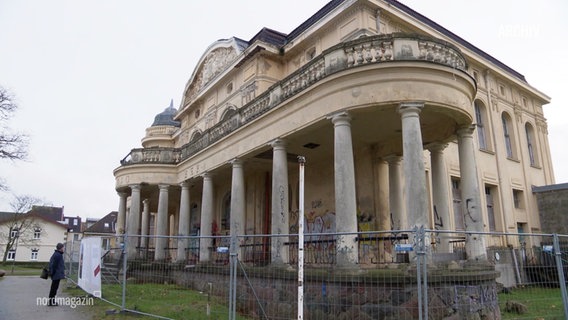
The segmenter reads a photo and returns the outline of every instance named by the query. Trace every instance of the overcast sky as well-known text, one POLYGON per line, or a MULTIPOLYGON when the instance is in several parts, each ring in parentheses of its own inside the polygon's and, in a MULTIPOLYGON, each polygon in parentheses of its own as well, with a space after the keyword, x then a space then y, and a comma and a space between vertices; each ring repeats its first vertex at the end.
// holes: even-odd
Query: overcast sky
MULTIPOLYGON (((55 206, 64 206, 65 215, 99 218, 118 208, 118 197, 114 189, 113 171, 132 148, 140 147, 142 138, 156 115, 168 107, 171 98, 179 108, 183 89, 199 59, 209 45, 218 39, 235 36, 247 41, 265 26, 287 34, 329 1, 323 0, 240 0, 199 1, 187 0, 94 0, 90 1, 0 0, 0 85, 14 93, 19 110, 10 123, 11 129, 30 135, 29 162, 0 161, 0 174, 11 188, 10 193, 0 193, 0 211, 10 211, 11 194, 28 194, 43 199, 55 206)), ((402 0, 405 4, 435 21, 524 75, 529 83, 552 98, 552 103, 544 107, 557 183, 568 182, 568 149, 562 140, 568 137, 568 111, 563 102, 568 95, 568 75, 565 32, 568 28, 568 2, 564 0, 542 1, 485 0, 471 1, 439 0, 402 0)))

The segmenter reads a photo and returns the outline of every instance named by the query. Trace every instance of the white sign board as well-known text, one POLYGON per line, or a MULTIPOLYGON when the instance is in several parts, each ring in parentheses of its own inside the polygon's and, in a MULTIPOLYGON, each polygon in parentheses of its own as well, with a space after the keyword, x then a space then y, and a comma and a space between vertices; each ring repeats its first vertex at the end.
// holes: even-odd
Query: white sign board
POLYGON ((82 289, 96 297, 101 297, 101 241, 102 243, 101 237, 85 237, 81 241, 79 265, 78 280, 78 284, 82 289))

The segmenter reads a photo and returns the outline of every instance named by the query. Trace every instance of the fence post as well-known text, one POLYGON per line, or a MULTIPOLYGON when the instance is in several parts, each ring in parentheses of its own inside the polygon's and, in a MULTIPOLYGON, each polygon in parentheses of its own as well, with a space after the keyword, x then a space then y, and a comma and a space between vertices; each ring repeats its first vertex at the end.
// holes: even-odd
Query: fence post
POLYGON ((425 230, 423 225, 419 229, 417 225, 413 230, 414 234, 414 248, 416 251, 416 262, 417 284, 418 305, 419 317, 420 320, 424 319, 428 319, 428 315, 427 274, 426 243, 425 245, 425 230))
POLYGON ((238 240, 236 232, 232 232, 230 242, 230 275, 229 298, 229 320, 236 320, 236 308, 237 274, 237 268, 238 248, 237 246, 238 240))
POLYGON ((126 308, 125 304, 126 296, 126 289, 127 267, 127 257, 128 239, 127 233, 124 233, 123 236, 122 248, 121 253, 123 260, 123 265, 122 286, 122 293, 121 310, 123 313, 126 308))
POLYGON ((302 320, 303 318, 304 286, 303 288, 304 276, 304 170, 305 158, 302 156, 298 156, 299 168, 299 196, 298 235, 298 302, 297 319, 302 320))
POLYGON ((558 234, 554 233, 553 236, 554 250, 557 269, 559 282, 561 290, 564 310, 565 319, 568 319, 568 298, 564 273, 562 262, 562 253, 560 249, 559 243, 558 234))

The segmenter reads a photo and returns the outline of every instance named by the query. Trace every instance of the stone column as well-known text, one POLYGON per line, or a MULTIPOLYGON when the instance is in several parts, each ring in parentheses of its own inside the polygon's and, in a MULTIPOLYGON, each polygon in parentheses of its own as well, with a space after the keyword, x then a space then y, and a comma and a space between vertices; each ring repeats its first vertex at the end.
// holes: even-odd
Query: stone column
MULTIPOLYGON (((190 187, 188 182, 185 181, 180 184, 181 188, 180 210, 179 213, 178 236, 189 236, 190 230, 190 191, 189 189, 190 187)), ((186 261, 186 249, 188 248, 188 244, 189 240, 186 238, 178 238, 177 245, 177 262, 186 261)))
POLYGON ((357 229, 357 211, 356 198, 355 177, 350 117, 347 113, 343 112, 331 116, 331 120, 334 125, 334 161, 335 203, 337 232, 342 233, 354 233, 352 234, 338 236, 336 240, 336 262, 338 267, 351 267, 356 265, 358 261, 358 243, 355 241, 357 229))
POLYGON ((128 219, 126 227, 126 231, 128 236, 128 245, 127 249, 128 255, 128 259, 134 259, 138 256, 137 253, 137 249, 140 237, 139 236, 140 221, 141 187, 140 185, 130 185, 131 191, 131 199, 130 210, 128 215, 128 219))
POLYGON ((405 197, 407 223, 403 228, 413 229, 415 227, 421 227, 428 228, 428 207, 426 183, 423 153, 423 146, 421 132, 419 115, 424 105, 424 103, 412 102, 401 103, 398 110, 401 115, 402 121, 403 167, 405 197))
MULTIPOLYGON (((483 222, 481 210, 480 193, 475 155, 475 148, 473 138, 474 125, 460 128, 457 132, 458 138, 458 147, 461 179, 462 205, 463 206, 465 230, 471 232, 483 232, 483 222)), ((466 252, 468 261, 478 261, 482 262, 487 261, 487 255, 483 235, 477 234, 466 234, 466 252)))
POLYGON ((375 166, 376 174, 375 178, 378 182, 376 187, 377 189, 377 200, 376 204, 378 212, 378 230, 384 231, 391 230, 390 208, 389 201, 389 168, 388 163, 382 159, 376 161, 375 166))
POLYGON ((401 156, 392 155, 384 158, 388 162, 389 190, 389 200, 390 214, 391 230, 402 230, 408 227, 406 216, 403 212, 404 202, 401 173, 401 156))
POLYGON ((116 226, 115 227, 117 236, 122 236, 120 235, 124 234, 125 228, 126 213, 127 201, 127 193, 122 192, 118 192, 119 198, 119 208, 118 210, 116 226))
POLYGON ((142 250, 144 259, 145 258, 147 258, 148 246, 148 241, 149 219, 149 214, 150 216, 149 207, 149 199, 145 199, 141 202, 143 203, 143 207, 141 223, 141 233, 140 246, 142 250))
MULTIPOLYGON (((389 172, 388 174, 389 167, 387 162, 382 159, 375 160, 375 178, 378 182, 376 186, 377 201, 378 219, 378 230, 383 231, 391 230, 391 220, 389 200, 389 172)), ((377 244, 378 260, 381 263, 388 261, 392 261, 392 249, 389 241, 382 241, 377 244)))
POLYGON ((203 173, 203 184, 201 210, 201 220, 200 224, 201 228, 201 232, 199 258, 199 262, 206 262, 210 261, 212 242, 212 227, 214 211, 213 206, 214 193, 212 177, 209 173, 203 173))
POLYGON ((154 260, 166 260, 166 248, 168 240, 169 239, 162 237, 167 235, 168 231, 168 211, 169 185, 165 185, 159 184, 159 196, 158 205, 157 220, 156 233, 155 244, 155 253, 154 260))
MULTIPOLYGON (((435 143, 428 146, 431 156, 432 193, 433 199, 434 218, 435 230, 450 230, 450 208, 449 187, 446 164, 443 151, 447 146, 447 144, 439 143, 435 143)), ((440 242, 437 249, 438 252, 447 253, 449 252, 449 233, 440 233, 440 242)))
POLYGON ((245 192, 244 179, 243 164, 240 159, 235 159, 231 161, 232 167, 232 179, 231 192, 230 215, 230 235, 232 236, 231 247, 231 253, 238 253, 238 244, 243 241, 239 237, 236 242, 233 241, 236 237, 245 235, 245 192))
MULTIPOLYGON (((280 139, 276 139, 270 144, 273 148, 272 192, 271 211, 271 231, 272 235, 289 234, 289 211, 288 180, 287 154, 284 141, 280 139)), ((271 238, 271 264, 281 264, 288 263, 288 247, 283 243, 288 242, 288 237, 277 236, 271 238)))

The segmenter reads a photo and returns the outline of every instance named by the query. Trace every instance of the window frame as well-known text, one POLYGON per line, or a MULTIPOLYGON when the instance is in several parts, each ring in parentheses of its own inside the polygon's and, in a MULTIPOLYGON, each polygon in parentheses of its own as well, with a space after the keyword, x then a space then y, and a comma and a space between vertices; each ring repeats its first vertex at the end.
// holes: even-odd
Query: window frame
POLYGON ((40 240, 41 238, 41 230, 42 232, 41 228, 34 228, 34 231, 33 240, 40 240))
POLYGON ((479 149, 482 150, 488 151, 490 150, 487 138, 486 123, 486 110, 484 105, 478 100, 474 100, 474 106, 476 121, 476 128, 478 136, 479 149))
POLYGON ((10 249, 8 252, 6 261, 15 261, 16 255, 16 250, 14 249, 10 249))
POLYGON ((538 155, 535 151, 536 147, 535 144, 536 144, 534 132, 535 132, 533 126, 528 122, 526 123, 525 124, 525 131, 527 142, 527 149, 529 157, 529 162, 531 166, 535 167, 539 165, 539 162, 538 155))
POLYGON ((39 249, 31 249, 31 253, 30 260, 35 261, 39 260, 38 259, 38 255, 39 249))
POLYGON ((501 116, 502 122, 504 142, 505 144, 507 158, 513 160, 517 159, 516 155, 514 135, 513 130, 513 126, 511 118, 507 112, 503 112, 501 116))
POLYGON ((15 227, 13 227, 12 229, 11 227, 10 234, 10 239, 18 238, 19 236, 19 228, 15 227))

